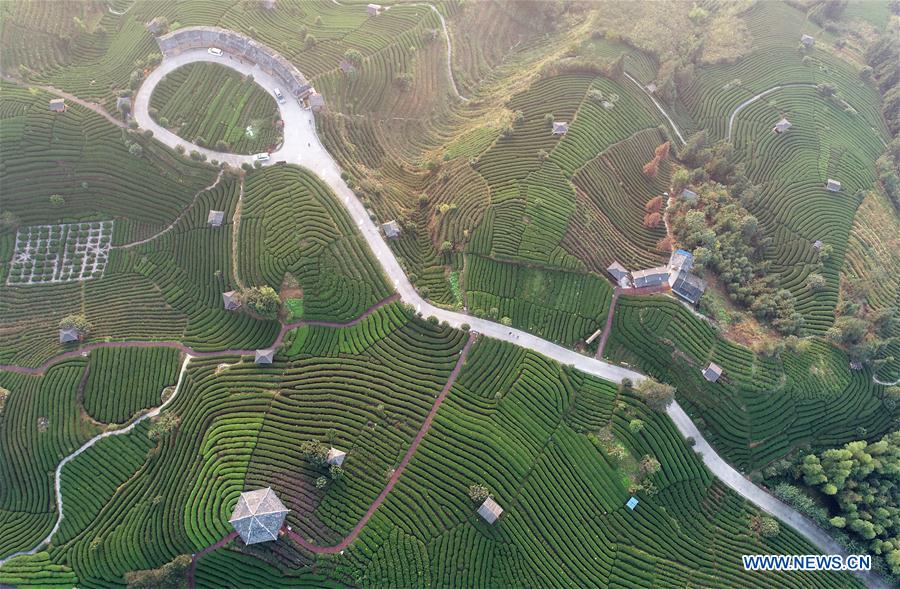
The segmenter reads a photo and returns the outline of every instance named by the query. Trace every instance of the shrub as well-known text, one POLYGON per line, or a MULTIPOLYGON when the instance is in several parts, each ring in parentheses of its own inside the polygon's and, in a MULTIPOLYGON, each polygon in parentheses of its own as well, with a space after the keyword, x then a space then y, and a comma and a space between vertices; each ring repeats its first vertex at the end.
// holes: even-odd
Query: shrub
POLYGON ((124 579, 127 584, 127 589, 179 589, 187 584, 186 572, 190 565, 192 558, 188 555, 184 554, 178 556, 172 561, 156 569, 132 571, 125 573, 124 579))
POLYGON ((489 497, 489 489, 485 485, 481 484, 472 484, 468 490, 468 494, 471 500, 476 503, 480 503, 489 497))
POLYGON ((330 448, 324 443, 312 440, 301 443, 300 450, 302 456, 315 467, 320 468, 327 464, 327 456, 330 448))
POLYGON ((55 207, 61 207, 65 205, 65 199, 61 195, 57 194, 52 194, 49 199, 50 203, 55 207))
POLYGON ((83 314, 73 314, 67 316, 60 320, 59 325, 59 329, 76 329, 83 338, 87 337, 93 329, 92 325, 83 314))

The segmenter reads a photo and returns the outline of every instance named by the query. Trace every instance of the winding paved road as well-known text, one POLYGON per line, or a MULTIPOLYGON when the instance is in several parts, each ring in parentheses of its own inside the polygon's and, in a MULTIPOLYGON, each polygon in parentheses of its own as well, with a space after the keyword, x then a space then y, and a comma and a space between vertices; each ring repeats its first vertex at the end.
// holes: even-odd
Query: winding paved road
MULTIPOLYGON (((615 382, 628 378, 637 383, 646 377, 635 371, 583 355, 523 331, 503 326, 497 323, 437 307, 422 299, 411 283, 365 208, 342 178, 337 164, 319 140, 315 130, 312 113, 304 109, 292 98, 281 109, 286 142, 272 157, 268 164, 281 161, 306 167, 328 184, 345 207, 404 302, 411 304, 426 316, 433 315, 455 327, 468 323, 475 332, 521 346, 592 375, 615 382)), ((749 481, 715 452, 677 402, 673 402, 667 411, 684 437, 693 437, 696 441, 695 448, 708 468, 730 488, 761 509, 785 522, 826 554, 847 554, 826 533, 809 519, 749 481)), ((191 61, 216 61, 245 74, 252 74, 269 92, 278 83, 252 65, 226 56, 214 58, 204 50, 193 50, 174 57, 166 57, 158 69, 150 74, 138 92, 133 114, 141 127, 152 129, 155 137, 170 146, 183 145, 187 150, 198 149, 210 158, 236 165, 252 161, 252 157, 218 153, 197 148, 158 126, 148 114, 149 98, 154 86, 167 73, 191 61)), ((676 124, 655 98, 648 93, 655 106, 668 121, 682 144, 684 139, 676 124)), ((870 574, 860 576, 870 588, 888 588, 880 579, 870 574)), ((626 73, 627 78, 647 92, 639 82, 626 73)))
MULTIPOLYGON (((637 383, 645 378, 643 374, 577 353, 520 330, 510 328, 482 319, 436 307, 421 298, 410 282, 362 204, 341 177, 338 165, 321 143, 315 131, 313 114, 289 97, 285 104, 280 105, 285 137, 282 147, 273 153, 268 165, 281 161, 306 167, 330 186, 357 224, 358 228, 397 290, 397 295, 426 316, 433 315, 455 327, 468 323, 474 332, 521 346, 592 375, 615 382, 628 378, 637 383)), ((676 401, 666 410, 682 435, 696 439, 695 451, 700 454, 705 465, 730 488, 758 507, 785 522, 825 553, 846 554, 825 532, 795 510, 756 486, 723 460, 712 448, 676 401)), ((199 61, 217 62, 254 77, 269 93, 279 83, 254 65, 229 56, 213 57, 204 50, 192 50, 173 57, 166 57, 160 66, 148 76, 135 97, 133 115, 142 128, 152 130, 156 139, 173 148, 181 144, 187 151, 196 150, 210 158, 236 166, 253 162, 253 157, 215 152, 189 143, 156 124, 149 115, 149 99, 155 86, 168 73, 188 63, 199 61)), ((56 486, 60 515, 51 537, 57 528, 62 517, 59 489, 59 473, 63 465, 95 442, 99 437, 89 442, 57 467, 56 486)), ((888 587, 883 581, 871 574, 859 574, 860 578, 871 588, 888 587)), ((670 123, 679 139, 685 142, 676 125, 654 97, 650 96, 657 108, 670 123)), ((162 345, 155 342, 130 342, 130 345, 162 345)), ((107 433, 113 435, 126 432, 128 428, 107 433)), ((183 376, 189 356, 182 367, 183 376)), ((633 77, 627 76, 636 84, 640 85, 633 77)), ((416 442, 409 452, 414 452, 416 442)), ((357 527, 365 524, 365 518, 357 527)), ((162 407, 153 411, 158 414, 162 407)))

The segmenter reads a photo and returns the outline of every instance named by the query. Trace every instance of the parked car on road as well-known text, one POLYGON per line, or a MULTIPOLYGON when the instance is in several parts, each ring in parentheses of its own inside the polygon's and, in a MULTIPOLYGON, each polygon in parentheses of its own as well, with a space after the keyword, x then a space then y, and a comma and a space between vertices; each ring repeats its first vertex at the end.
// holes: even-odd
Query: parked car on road
POLYGON ((268 161, 270 158, 270 154, 266 152, 261 152, 263 153, 258 153, 254 155, 254 160, 257 161, 268 161))
POLYGON ((210 47, 207 52, 211 55, 218 57, 223 55, 223 51, 219 48, 214 47, 210 47))
POLYGON ((274 92, 273 90, 274 95, 279 103, 283 104, 285 103, 285 99, 282 93, 279 88, 274 88, 274 92))

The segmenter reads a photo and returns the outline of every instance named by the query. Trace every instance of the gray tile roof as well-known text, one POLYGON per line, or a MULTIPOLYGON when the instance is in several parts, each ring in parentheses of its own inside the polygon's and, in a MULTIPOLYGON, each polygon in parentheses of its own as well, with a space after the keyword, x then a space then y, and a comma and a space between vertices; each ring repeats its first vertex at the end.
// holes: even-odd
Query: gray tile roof
POLYGON ((255 364, 271 364, 273 361, 275 350, 273 349, 261 349, 255 351, 255 364))
POLYGON ((326 458, 327 463, 331 465, 340 466, 342 465, 344 461, 346 456, 346 452, 337 449, 333 447, 330 448, 326 458))
POLYGON ((486 521, 492 525, 502 514, 503 510, 492 497, 488 497, 477 510, 478 514, 486 521))
POLYGON ((635 288, 660 285, 667 282, 669 278, 669 270, 667 265, 658 267, 634 271, 632 272, 633 284, 635 288))
POLYGON ((224 211, 210 210, 208 216, 208 224, 214 227, 218 227, 222 225, 224 218, 224 211))
POLYGON ((65 329, 59 329, 59 343, 68 343, 78 341, 80 337, 79 331, 74 328, 69 328, 65 329))
POLYGON ((384 232, 385 236, 389 238, 395 238, 400 236, 402 231, 400 226, 396 219, 382 224, 381 228, 384 232))
POLYGON ((270 487, 242 493, 229 521, 240 535, 246 544, 253 544, 277 539, 279 531, 289 510, 284 505, 270 487))
POLYGON ((703 371, 702 373, 705 379, 710 382, 716 382, 719 378, 723 372, 722 368, 718 365, 711 362, 703 371))
POLYGON ((672 291, 682 298, 691 303, 696 305, 706 288, 706 283, 697 276, 689 272, 683 270, 674 275, 674 279, 670 280, 672 291))
POLYGON ((568 127, 568 122, 554 121, 553 126, 552 133, 555 135, 563 135, 567 133, 568 127))
POLYGON ((618 282, 622 277, 627 277, 629 271, 617 261, 613 261, 607 268, 607 272, 618 282))

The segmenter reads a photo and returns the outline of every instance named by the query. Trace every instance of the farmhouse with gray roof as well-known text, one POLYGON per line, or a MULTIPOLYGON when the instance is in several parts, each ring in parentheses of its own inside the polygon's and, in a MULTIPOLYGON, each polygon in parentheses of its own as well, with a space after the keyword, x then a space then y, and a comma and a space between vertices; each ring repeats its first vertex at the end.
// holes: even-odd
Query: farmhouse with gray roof
POLYGON ((632 281, 635 288, 657 286, 666 283, 669 278, 669 271, 668 266, 658 266, 660 267, 651 268, 632 272, 632 281))
POLYGON ((613 261, 607 269, 607 271, 613 278, 618 285, 623 288, 627 288, 630 284, 629 272, 624 266, 617 261, 613 261))
POLYGON ((826 182, 826 190, 833 192, 840 192, 842 188, 841 182, 829 178, 826 182))
POLYGON ((681 192, 681 197, 686 201, 691 202, 697 199, 698 196, 696 192, 695 192, 686 188, 681 192))
POLYGON ((64 99, 60 98, 56 99, 49 100, 49 109, 54 112, 65 112, 67 108, 64 99))
POLYGON ((672 291, 683 299, 692 304, 696 304, 704 292, 707 284, 699 277, 687 271, 680 271, 676 273, 674 271, 669 280, 672 291))
POLYGON ((258 365, 267 365, 272 364, 275 350, 273 349, 261 349, 255 351, 255 363, 258 365))

